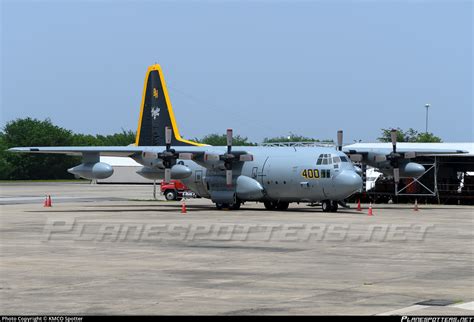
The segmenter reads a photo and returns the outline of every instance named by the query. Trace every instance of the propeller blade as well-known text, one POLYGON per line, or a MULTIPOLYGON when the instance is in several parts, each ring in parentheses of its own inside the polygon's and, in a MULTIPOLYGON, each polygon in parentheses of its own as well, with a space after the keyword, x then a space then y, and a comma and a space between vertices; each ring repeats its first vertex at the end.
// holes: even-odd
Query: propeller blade
POLYGON ((367 165, 366 163, 362 163, 362 169, 361 167, 362 175, 362 182, 363 180, 362 192, 368 191, 367 190, 367 165))
POLYGON ((171 144, 172 138, 172 131, 171 127, 165 127, 165 141, 167 146, 167 150, 171 144))
POLYGON ((171 168, 165 168, 165 177, 164 179, 165 183, 169 183, 171 179, 171 168))
POLYGON ((393 171, 394 177, 394 181, 398 184, 400 180, 400 175, 399 168, 394 168, 393 171))
POLYGON ((218 154, 206 153, 204 155, 204 160, 207 161, 218 161, 220 160, 220 156, 218 154))
POLYGON ((407 159, 415 158, 416 156, 416 152, 407 152, 404 154, 404 158, 407 159))
POLYGON ((342 149, 343 139, 343 132, 344 131, 340 130, 337 133, 337 143, 338 147, 337 145, 339 151, 343 150, 342 149))
POLYGON ((397 136, 397 131, 396 129, 392 129, 391 132, 391 140, 393 147, 393 153, 396 153, 397 136))
POLYGON ((363 158, 364 157, 360 154, 352 154, 348 157, 350 157, 351 161, 356 162, 361 162, 363 158))
POLYGON ((226 170, 226 182, 227 186, 231 186, 232 184, 232 176, 233 174, 231 168, 230 170, 226 170))
POLYGON ((253 161, 253 155, 251 154, 242 154, 244 155, 240 155, 239 160, 242 162, 253 161))
POLYGON ((228 154, 232 153, 231 152, 232 143, 233 139, 233 130, 231 129, 227 129, 227 140, 228 154))
POLYGON ((154 152, 144 151, 142 153, 142 158, 145 159, 149 160, 153 160, 158 158, 158 153, 154 152))
POLYGON ((186 160, 192 160, 193 156, 193 154, 191 153, 179 153, 179 159, 186 160))

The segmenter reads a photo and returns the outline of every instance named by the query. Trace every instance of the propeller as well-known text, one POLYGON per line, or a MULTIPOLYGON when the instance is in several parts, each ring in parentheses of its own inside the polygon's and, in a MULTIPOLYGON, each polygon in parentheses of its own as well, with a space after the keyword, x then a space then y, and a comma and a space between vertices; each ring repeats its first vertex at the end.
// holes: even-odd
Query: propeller
POLYGON ((340 151, 342 151, 343 137, 343 132, 342 130, 338 130, 337 135, 337 149, 340 151))
POLYGON ((227 129, 226 135, 227 137, 227 153, 222 156, 221 158, 224 162, 224 166, 226 170, 226 182, 227 186, 231 186, 232 184, 232 178, 233 174, 232 169, 232 164, 235 157, 232 153, 233 131, 232 129, 227 129))
POLYGON ((209 153, 204 153, 204 161, 208 161, 213 162, 223 161, 224 165, 226 181, 226 186, 232 186, 233 172, 233 164, 236 162, 244 162, 253 161, 253 155, 245 152, 239 151, 234 154, 232 150, 233 140, 233 129, 227 129, 226 134, 227 151, 223 154, 209 153))
POLYGON ((393 169, 393 175, 395 183, 399 183, 400 179, 399 158, 400 160, 401 156, 397 151, 397 131, 396 129, 392 129, 390 135, 391 135, 391 139, 393 150, 388 156, 387 159, 390 160, 390 164, 392 165, 393 169))
POLYGON ((166 183, 170 182, 171 178, 171 170, 172 166, 176 164, 176 160, 179 156, 174 149, 171 149, 172 134, 172 130, 171 127, 166 126, 165 129, 165 136, 166 150, 161 153, 159 153, 158 157, 163 160, 163 164, 165 168, 165 176, 164 180, 166 183))

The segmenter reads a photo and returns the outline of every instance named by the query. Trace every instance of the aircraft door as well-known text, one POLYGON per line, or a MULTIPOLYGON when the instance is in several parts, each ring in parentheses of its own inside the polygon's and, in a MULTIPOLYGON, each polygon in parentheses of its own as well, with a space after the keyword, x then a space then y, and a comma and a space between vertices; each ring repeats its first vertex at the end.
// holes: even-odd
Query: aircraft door
POLYGON ((251 175, 253 179, 258 180, 257 175, 258 177, 258 167, 253 167, 252 169, 252 173, 251 175))
POLYGON ((208 194, 205 187, 204 188, 203 171, 201 170, 195 170, 194 181, 195 186, 197 190, 197 193, 201 196, 205 196, 208 194))

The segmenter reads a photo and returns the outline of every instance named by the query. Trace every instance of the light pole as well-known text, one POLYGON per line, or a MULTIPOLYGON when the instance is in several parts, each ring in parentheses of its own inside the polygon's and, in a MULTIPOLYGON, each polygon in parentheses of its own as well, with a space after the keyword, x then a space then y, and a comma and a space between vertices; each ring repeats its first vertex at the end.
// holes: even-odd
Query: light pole
POLYGON ((426 112, 426 126, 425 133, 428 133, 428 110, 431 105, 428 103, 429 104, 425 104, 426 112))

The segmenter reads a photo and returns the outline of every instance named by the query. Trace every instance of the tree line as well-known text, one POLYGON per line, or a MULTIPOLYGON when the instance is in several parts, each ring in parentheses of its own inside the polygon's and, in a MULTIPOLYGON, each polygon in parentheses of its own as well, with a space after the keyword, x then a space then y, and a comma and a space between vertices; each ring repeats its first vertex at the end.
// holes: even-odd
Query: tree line
MULTIPOLYGON (((29 118, 24 118, 8 122, 0 132, 0 180, 25 180, 48 179, 74 179, 73 175, 68 173, 67 169, 81 163, 81 158, 69 156, 49 154, 26 154, 12 153, 5 151, 11 147, 32 146, 126 146, 135 143, 135 131, 126 130, 110 135, 93 135, 76 133, 53 124, 50 119, 41 120, 29 118)), ((441 142, 440 138, 435 136, 431 133, 419 133, 412 129, 405 131, 399 129, 399 142, 441 142)), ((263 143, 284 142, 314 142, 333 143, 333 140, 320 140, 291 133, 289 136, 280 136, 264 139, 263 143)), ((209 134, 201 138, 191 139, 197 142, 217 146, 226 146, 226 134, 209 134)), ((236 135, 233 139, 234 146, 254 146, 258 144, 250 141, 247 137, 236 135)), ((377 140, 384 142, 390 142, 390 129, 382 129, 382 136, 377 140)))

